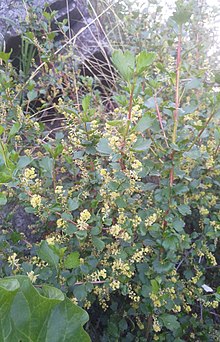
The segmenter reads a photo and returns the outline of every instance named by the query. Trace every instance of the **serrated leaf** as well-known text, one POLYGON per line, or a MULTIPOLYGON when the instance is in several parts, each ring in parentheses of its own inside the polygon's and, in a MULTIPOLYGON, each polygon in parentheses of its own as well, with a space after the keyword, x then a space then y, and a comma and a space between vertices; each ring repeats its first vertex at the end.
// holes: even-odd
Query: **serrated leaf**
POLYGON ((131 81, 132 77, 134 74, 135 62, 135 58, 133 54, 129 51, 125 51, 124 54, 121 50, 117 50, 113 52, 112 57, 112 61, 115 66, 123 78, 127 81, 131 81))
POLYGON ((37 253, 40 258, 45 261, 51 266, 56 268, 57 269, 59 262, 59 258, 57 254, 52 250, 46 241, 42 241, 39 250, 38 248, 38 253, 37 253))
POLYGON ((80 264, 79 256, 79 252, 76 251, 71 253, 65 258, 64 262, 64 266, 68 269, 73 269, 79 266, 80 264))
POLYGON ((35 90, 32 90, 28 92, 27 95, 28 99, 30 102, 37 98, 38 94, 39 93, 35 90))
POLYGON ((6 53, 7 52, 0 51, 0 60, 3 60, 6 64, 10 58, 10 56, 12 52, 12 49, 10 52, 6 53))
POLYGON ((13 124, 10 130, 9 134, 9 138, 15 135, 19 132, 21 126, 20 123, 17 122, 13 124))
POLYGON ((137 131, 142 133, 143 132, 147 129, 150 129, 148 128, 152 127, 153 123, 155 119, 153 118, 149 115, 144 115, 138 122, 135 128, 136 130, 137 131))
POLYGON ((190 215, 191 213, 191 211, 190 206, 186 205, 187 204, 183 204, 178 206, 178 210, 183 216, 190 215))
POLYGON ((94 236, 92 237, 92 241, 95 247, 100 251, 102 251, 104 249, 105 245, 105 244, 101 239, 94 236))
POLYGON ((96 150, 100 153, 106 155, 110 155, 112 152, 112 150, 110 146, 109 145, 108 139, 106 138, 101 138, 98 144, 97 145, 96 150))
POLYGON ((152 141, 150 139, 146 139, 140 136, 139 135, 136 141, 133 145, 132 148, 133 150, 138 152, 139 150, 139 152, 143 151, 147 151, 150 147, 152 141))
POLYGON ((138 74, 140 74, 144 71, 148 69, 148 68, 154 61, 156 57, 156 54, 152 52, 147 53, 146 51, 143 51, 137 55, 136 58, 136 70, 138 74))
POLYGON ((180 323, 177 321, 177 317, 173 315, 169 314, 162 314, 160 317, 160 318, 162 321, 164 326, 168 329, 172 331, 174 331, 180 328, 180 323))
POLYGON ((90 106, 91 98, 91 96, 90 95, 86 95, 82 100, 82 107, 84 112, 87 112, 90 106))

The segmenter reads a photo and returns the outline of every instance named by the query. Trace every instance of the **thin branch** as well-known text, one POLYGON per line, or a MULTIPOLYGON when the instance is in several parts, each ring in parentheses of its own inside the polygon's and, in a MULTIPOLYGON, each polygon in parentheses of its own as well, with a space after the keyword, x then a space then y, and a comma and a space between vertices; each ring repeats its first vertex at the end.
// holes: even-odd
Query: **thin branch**
POLYGON ((162 119, 162 115, 161 115, 157 101, 155 96, 154 95, 154 100, 156 108, 156 110, 157 114, 161 129, 162 130, 165 141, 167 148, 169 148, 168 142, 165 131, 163 125, 162 119))

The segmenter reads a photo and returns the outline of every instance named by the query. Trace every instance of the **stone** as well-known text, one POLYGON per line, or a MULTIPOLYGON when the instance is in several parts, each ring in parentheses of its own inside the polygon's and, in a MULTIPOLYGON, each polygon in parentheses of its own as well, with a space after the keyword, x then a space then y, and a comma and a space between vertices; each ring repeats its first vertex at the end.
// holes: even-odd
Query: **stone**
POLYGON ((56 29, 56 23, 61 22, 67 17, 70 30, 68 31, 72 46, 74 47, 74 52, 82 58, 89 58, 98 52, 103 51, 103 54, 109 55, 110 50, 104 34, 96 20, 90 17, 87 4, 87 0, 34 0, 30 1, 18 0, 5 0, 0 2, 0 50, 10 50, 12 48, 17 51, 18 37, 24 32, 28 25, 28 19, 30 9, 36 13, 36 20, 40 21, 45 19, 42 13, 44 10, 48 11, 56 11, 55 19, 52 28, 56 29))

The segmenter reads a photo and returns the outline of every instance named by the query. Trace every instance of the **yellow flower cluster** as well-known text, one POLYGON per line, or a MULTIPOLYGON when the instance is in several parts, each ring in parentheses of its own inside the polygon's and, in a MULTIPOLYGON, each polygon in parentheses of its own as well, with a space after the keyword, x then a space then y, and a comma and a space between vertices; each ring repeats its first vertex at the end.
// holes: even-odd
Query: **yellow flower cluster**
POLYGON ((160 332, 161 331, 161 327, 158 320, 156 316, 153 316, 153 328, 154 332, 160 332))
POLYGON ((63 229, 67 227, 67 222, 61 218, 59 218, 56 223, 57 223, 57 228, 63 229))
POLYGON ((136 262, 138 263, 143 262, 145 255, 149 254, 152 251, 151 248, 147 247, 144 247, 140 249, 140 250, 133 254, 132 258, 131 256, 131 261, 132 263, 136 262))
POLYGON ((103 269, 101 270, 96 271, 89 275, 88 276, 87 278, 93 282, 99 281, 102 279, 100 278, 105 279, 107 278, 107 274, 106 269, 103 269))
POLYGON ((114 236, 113 237, 121 239, 125 241, 129 241, 131 237, 130 236, 124 229, 117 224, 115 225, 113 225, 109 230, 110 234, 114 236))
POLYGON ((152 224, 156 222, 157 218, 157 214, 155 213, 151 215, 146 219, 145 220, 145 225, 146 227, 150 227, 152 224))
POLYGON ((104 311, 106 311, 108 307, 108 306, 107 302, 110 301, 109 290, 109 289, 103 286, 101 287, 95 286, 93 290, 93 293, 98 296, 100 306, 101 306, 104 311))
POLYGON ((125 262, 124 262, 120 259, 118 259, 114 261, 112 265, 112 270, 114 273, 124 275, 128 277, 129 278, 131 278, 132 277, 134 273, 130 268, 129 264, 125 262))
POLYGON ((110 284, 110 288, 114 291, 120 288, 120 281, 113 279, 110 284))
POLYGON ((131 284, 128 284, 128 297, 134 302, 139 302, 140 300, 140 296, 138 296, 132 288, 131 284))
POLYGON ((37 176, 35 172, 35 168, 33 167, 31 168, 26 168, 24 171, 24 178, 27 180, 31 180, 35 178, 37 177, 35 176, 37 176))
POLYGON ((77 227, 78 229, 84 231, 82 230, 87 230, 89 226, 87 222, 90 218, 91 216, 90 212, 86 209, 80 213, 80 217, 77 221, 77 227))
POLYGON ((86 209, 84 210, 80 213, 80 221, 84 221, 84 222, 88 221, 91 217, 91 216, 90 212, 86 209))
POLYGON ((38 208, 40 207, 42 203, 42 199, 40 195, 34 194, 31 198, 30 202, 33 208, 38 208))
POLYGON ((34 271, 29 271, 31 272, 27 272, 27 275, 31 282, 34 283, 36 282, 37 278, 39 275, 35 274, 34 271))
POLYGON ((11 269, 17 268, 15 269, 19 269, 19 259, 15 258, 18 256, 16 255, 18 254, 14 253, 12 255, 8 257, 8 261, 9 265, 13 268, 11 269))

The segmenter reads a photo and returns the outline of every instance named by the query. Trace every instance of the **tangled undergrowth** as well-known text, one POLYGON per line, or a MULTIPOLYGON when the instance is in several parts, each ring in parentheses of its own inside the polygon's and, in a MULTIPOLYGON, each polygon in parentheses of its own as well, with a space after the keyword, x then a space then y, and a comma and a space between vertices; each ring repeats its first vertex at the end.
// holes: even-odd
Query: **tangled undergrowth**
POLYGON ((93 341, 218 341, 220 316, 219 309, 220 292, 219 281, 219 240, 220 225, 219 198, 220 170, 219 155, 220 133, 219 125, 220 99, 218 91, 213 89, 212 72, 199 47, 197 56, 187 50, 188 38, 194 25, 191 16, 197 8, 179 4, 169 24, 169 29, 173 32, 160 48, 166 53, 162 62, 159 47, 138 53, 118 50, 113 53, 112 60, 120 81, 120 90, 115 91, 114 98, 118 106, 113 112, 106 114, 98 91, 94 90, 92 78, 76 77, 64 59, 57 60, 53 69, 45 68, 39 79, 26 79, 26 75, 16 72, 10 62, 10 54, 0 54, 5 63, 0 72, 1 123, 0 166, 0 179, 2 186, 0 198, 2 209, 11 203, 15 203, 36 219, 29 227, 33 238, 36 230, 38 234, 35 240, 27 237, 26 232, 11 230, 11 212, 7 213, 1 225, 0 253, 1 257, 0 277, 20 274, 27 275, 37 287, 46 283, 61 289, 73 302, 88 311, 90 319, 86 327, 93 341), (51 131, 46 124, 39 121, 39 114, 48 109, 48 102, 59 119, 59 125, 51 131), (60 70, 67 72, 68 80, 74 81, 63 85, 60 70), (35 100, 44 95, 36 114, 35 100), (74 97, 72 84, 76 84, 74 97), (178 53, 168 54, 169 49, 178 53))

